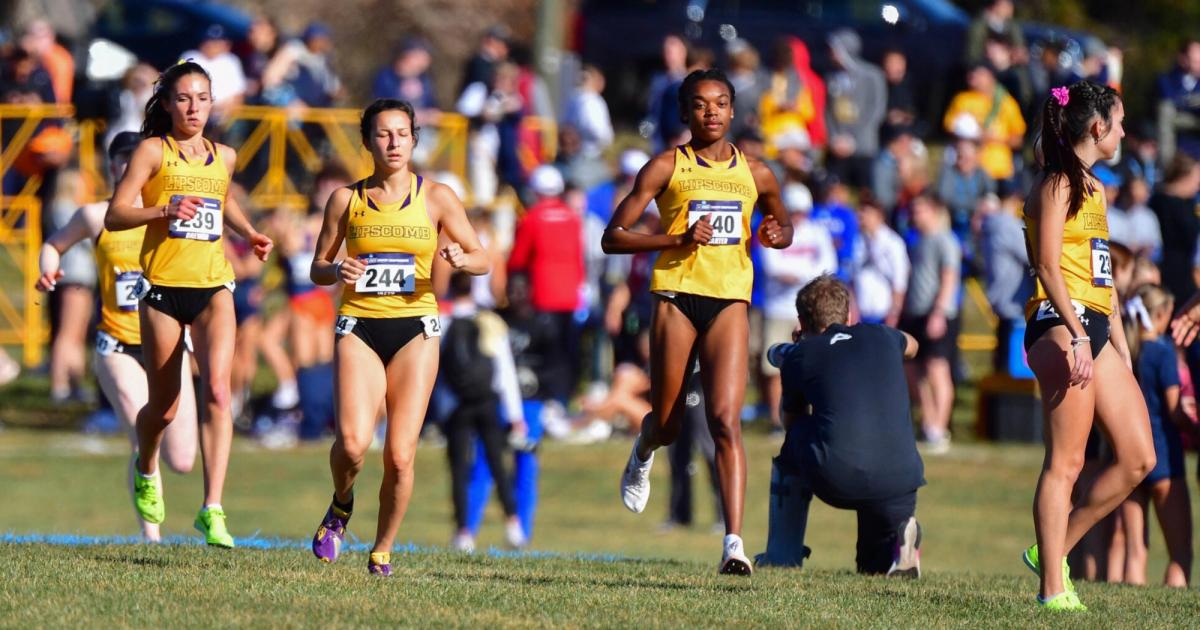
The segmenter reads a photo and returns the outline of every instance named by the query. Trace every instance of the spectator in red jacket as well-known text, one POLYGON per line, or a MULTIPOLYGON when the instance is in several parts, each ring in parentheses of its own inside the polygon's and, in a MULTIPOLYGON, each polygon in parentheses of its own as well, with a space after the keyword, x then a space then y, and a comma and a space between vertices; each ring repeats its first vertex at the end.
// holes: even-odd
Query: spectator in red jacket
POLYGON ((517 225, 513 247, 508 263, 508 274, 526 274, 530 280, 532 304, 546 322, 552 323, 558 356, 549 358, 561 368, 552 372, 563 376, 548 386, 552 397, 565 402, 576 381, 578 348, 579 343, 574 316, 581 303, 581 293, 585 278, 583 227, 581 216, 561 199, 565 187, 562 175, 553 166, 543 165, 532 171, 529 184, 537 199, 517 225))

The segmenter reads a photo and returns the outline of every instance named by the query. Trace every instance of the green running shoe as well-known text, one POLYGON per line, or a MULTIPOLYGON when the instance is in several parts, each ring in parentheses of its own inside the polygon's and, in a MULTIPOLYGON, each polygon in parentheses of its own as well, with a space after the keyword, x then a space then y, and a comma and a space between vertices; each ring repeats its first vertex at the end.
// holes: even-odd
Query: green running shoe
POLYGON ((133 477, 135 494, 134 501, 135 507, 138 513, 144 521, 154 524, 161 524, 165 519, 165 504, 162 496, 161 479, 160 473, 150 477, 145 476, 137 472, 136 463, 133 477))
MULTIPOLYGON (((1041 571, 1038 546, 1034 544, 1024 552, 1022 558, 1025 565, 1038 576, 1041 577, 1041 571)), ((1063 582, 1067 593, 1076 593, 1075 587, 1070 577, 1070 570, 1065 556, 1062 563, 1063 582)))
POLYGON ((235 546, 233 537, 228 532, 226 526, 226 516, 222 508, 218 506, 213 506, 200 509, 194 522, 194 527, 204 535, 208 545, 226 548, 231 548, 235 546))
POLYGON ((1067 591, 1045 600, 1038 595, 1037 599, 1039 606, 1044 610, 1059 612, 1085 612, 1089 609, 1081 603, 1076 593, 1067 591))

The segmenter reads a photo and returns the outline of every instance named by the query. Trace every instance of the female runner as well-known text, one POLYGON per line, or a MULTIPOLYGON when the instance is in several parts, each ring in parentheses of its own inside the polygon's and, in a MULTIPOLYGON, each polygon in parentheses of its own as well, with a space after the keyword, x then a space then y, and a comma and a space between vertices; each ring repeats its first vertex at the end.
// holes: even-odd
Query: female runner
MULTIPOLYGON (((60 256, 81 240, 92 239, 95 243, 94 251, 101 301, 100 321, 97 326, 94 359, 97 380, 119 419, 128 429, 134 452, 129 468, 129 489, 133 493, 134 460, 137 456, 135 422, 138 411, 145 405, 148 397, 146 374, 143 367, 138 305, 133 291, 142 274, 139 258, 145 227, 115 233, 104 229, 104 217, 109 202, 98 202, 81 207, 66 225, 48 238, 42 248, 40 258, 40 276, 36 287, 42 291, 54 291, 63 273, 59 267, 60 256)), ((163 458, 171 469, 180 474, 189 472, 193 467, 197 445, 197 423, 190 359, 181 362, 180 386, 180 404, 176 419, 164 433, 163 458)), ((114 137, 108 151, 111 177, 115 182, 121 178, 141 137, 137 132, 123 132, 114 137)), ((138 516, 143 537, 150 542, 159 542, 161 538, 158 524, 147 521, 138 516)))
POLYGON ((164 431, 177 416, 180 399, 185 327, 190 325, 203 388, 200 439, 204 470, 204 502, 193 523, 210 545, 232 548, 235 542, 228 532, 221 503, 232 437, 230 378, 236 328, 232 295, 233 273, 220 242, 226 223, 250 244, 259 258, 265 260, 272 247, 271 240, 254 229, 233 197, 226 194, 237 158, 234 149, 207 140, 202 135, 213 105, 211 81, 203 68, 192 62, 181 62, 163 73, 148 103, 140 142, 110 204, 104 226, 113 232, 146 226, 139 257, 144 275, 138 285, 139 313, 149 397, 137 416, 138 456, 134 502, 143 520, 160 524, 166 517, 157 462, 164 431), (137 199, 152 204, 141 208, 137 199))
POLYGON ((1122 502, 1154 466, 1155 455, 1146 406, 1133 374, 1113 284, 1104 189, 1090 171, 1095 161, 1113 158, 1123 135, 1124 108, 1115 90, 1086 81, 1055 89, 1043 105, 1041 134, 1037 146, 1041 173, 1025 205, 1026 229, 1031 264, 1037 276, 1036 290, 1027 305, 1026 351, 1042 393, 1046 454, 1034 501, 1034 523, 1038 542, 1024 552, 1024 564, 1041 576, 1038 604, 1052 610, 1084 610, 1070 580, 1065 557, 1087 531, 1122 502), (1112 444, 1115 461, 1098 476, 1081 502, 1072 509, 1071 493, 1084 462, 1085 448, 1094 417, 1112 444))
POLYGON ((643 422, 621 481, 621 495, 627 509, 641 513, 649 496, 649 474, 655 448, 673 443, 679 434, 685 407, 684 386, 694 357, 698 352, 710 428, 715 442, 726 529, 720 572, 747 575, 753 571, 741 539, 746 464, 740 434, 740 418, 748 366, 748 310, 753 274, 749 253, 750 219, 757 203, 768 213, 757 234, 766 247, 785 248, 792 242, 792 227, 779 196, 779 184, 765 164, 746 158, 726 137, 734 111, 734 88, 721 71, 695 71, 686 77, 679 92, 680 112, 692 135, 690 142, 658 155, 639 172, 632 191, 619 205, 603 236, 603 250, 611 255, 659 250, 650 288, 655 295, 650 347, 651 412, 643 422), (631 230, 653 198, 660 211, 664 234, 643 234, 631 230))
POLYGON ((440 327, 437 303, 432 289, 431 268, 435 252, 454 269, 477 275, 489 272, 488 254, 481 246, 458 197, 447 187, 412 173, 410 160, 418 139, 412 105, 400 100, 378 99, 363 111, 360 129, 363 143, 373 155, 374 171, 368 178, 336 191, 328 200, 311 270, 312 281, 322 285, 345 283, 335 331, 336 408, 337 430, 329 458, 334 488, 333 500, 313 539, 313 553, 324 562, 336 561, 353 508, 353 486, 371 442, 380 405, 384 403, 388 420, 383 454, 384 470, 375 543, 369 556, 368 571, 374 575, 390 576, 390 549, 411 497, 416 445, 438 369, 440 327), (346 257, 337 258, 344 242, 346 257))

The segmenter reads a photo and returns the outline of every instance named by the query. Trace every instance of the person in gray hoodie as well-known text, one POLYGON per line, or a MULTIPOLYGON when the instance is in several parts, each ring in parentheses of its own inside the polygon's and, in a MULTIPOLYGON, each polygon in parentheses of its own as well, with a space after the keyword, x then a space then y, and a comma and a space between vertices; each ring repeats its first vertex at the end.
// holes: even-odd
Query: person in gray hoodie
POLYGON ((856 188, 870 185, 872 161, 879 149, 879 128, 886 114, 887 92, 885 77, 879 68, 861 58, 861 38, 851 29, 840 29, 830 34, 827 41, 836 70, 827 77, 828 105, 826 114, 830 140, 826 168, 841 180, 856 188))

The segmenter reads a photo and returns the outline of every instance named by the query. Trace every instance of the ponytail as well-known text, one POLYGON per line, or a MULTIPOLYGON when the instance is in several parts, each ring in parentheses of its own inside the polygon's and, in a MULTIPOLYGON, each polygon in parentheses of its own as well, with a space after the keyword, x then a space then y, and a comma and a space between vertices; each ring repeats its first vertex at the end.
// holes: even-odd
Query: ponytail
POLYGON ((1069 190, 1068 216, 1073 217, 1080 209, 1089 191, 1088 170, 1075 152, 1074 147, 1087 136, 1087 132, 1094 116, 1099 116, 1102 121, 1111 126, 1112 122, 1111 111, 1119 96, 1114 89, 1087 81, 1080 81, 1068 87, 1055 87, 1042 106, 1040 129, 1035 147, 1038 162, 1041 172, 1052 180, 1054 186, 1061 185, 1061 178, 1055 176, 1065 177, 1069 190))
POLYGON ((170 114, 165 104, 170 97, 180 79, 186 75, 197 74, 204 76, 211 83, 211 78, 202 66, 190 60, 186 60, 172 66, 162 73, 157 81, 152 95, 147 102, 145 108, 144 121, 141 128, 141 134, 143 138, 157 137, 165 135, 172 130, 173 124, 170 114))

